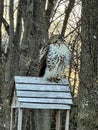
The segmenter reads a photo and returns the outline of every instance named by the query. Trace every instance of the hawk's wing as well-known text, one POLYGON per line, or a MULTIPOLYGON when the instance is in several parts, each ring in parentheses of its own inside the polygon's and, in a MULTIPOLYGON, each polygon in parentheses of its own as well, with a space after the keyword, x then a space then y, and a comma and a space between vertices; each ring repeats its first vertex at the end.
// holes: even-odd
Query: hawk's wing
POLYGON ((40 50, 39 66, 39 77, 42 77, 44 75, 46 67, 46 64, 47 54, 49 50, 49 44, 45 46, 40 50))

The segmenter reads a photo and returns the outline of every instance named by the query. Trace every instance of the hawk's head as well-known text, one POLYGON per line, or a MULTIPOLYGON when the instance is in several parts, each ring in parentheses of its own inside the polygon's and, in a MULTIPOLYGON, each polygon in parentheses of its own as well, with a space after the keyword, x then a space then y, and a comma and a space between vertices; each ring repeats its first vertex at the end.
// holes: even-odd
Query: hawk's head
POLYGON ((64 43, 64 39, 59 35, 55 35, 51 37, 50 36, 49 43, 53 43, 56 44, 54 43, 59 44, 64 43))

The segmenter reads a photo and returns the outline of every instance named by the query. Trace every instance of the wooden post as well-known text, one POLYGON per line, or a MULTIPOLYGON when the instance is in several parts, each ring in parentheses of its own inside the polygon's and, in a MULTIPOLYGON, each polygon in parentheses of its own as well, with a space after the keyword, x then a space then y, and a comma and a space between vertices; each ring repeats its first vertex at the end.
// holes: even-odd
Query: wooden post
POLYGON ((13 108, 11 106, 11 117, 10 126, 10 130, 14 129, 13 128, 13 108))
POLYGON ((16 130, 22 130, 22 109, 19 108, 18 111, 18 129, 16 130))
POLYGON ((68 110, 67 109, 66 115, 65 126, 65 130, 69 130, 69 115, 70 111, 68 110))
POLYGON ((58 110, 56 116, 56 130, 61 130, 61 110, 58 110))

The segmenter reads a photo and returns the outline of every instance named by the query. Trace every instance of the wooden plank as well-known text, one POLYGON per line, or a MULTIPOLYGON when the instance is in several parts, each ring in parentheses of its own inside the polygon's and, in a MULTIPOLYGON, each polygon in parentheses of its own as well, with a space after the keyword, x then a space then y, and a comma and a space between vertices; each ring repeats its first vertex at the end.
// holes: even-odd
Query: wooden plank
POLYGON ((68 110, 67 109, 66 115, 65 126, 65 130, 69 130, 69 115, 70 111, 68 110))
POLYGON ((11 117, 10 126, 10 130, 13 130, 13 108, 11 108, 11 117))
POLYGON ((71 94, 70 93, 58 92, 60 93, 56 92, 40 92, 26 91, 17 91, 17 96, 20 97, 39 97, 52 98, 71 98, 71 94))
POLYGON ((61 130, 61 110, 59 110, 58 112, 57 110, 56 119, 56 130, 61 130))
POLYGON ((56 104, 44 104, 32 103, 33 104, 29 103, 21 103, 20 106, 22 108, 29 108, 33 109, 31 108, 38 109, 58 109, 69 110, 71 108, 70 105, 64 105, 58 104, 60 105, 56 104))
POLYGON ((63 79, 64 80, 57 82, 59 83, 54 82, 50 82, 40 77, 34 77, 20 76, 15 76, 14 78, 16 83, 30 83, 28 84, 32 83, 43 84, 64 84, 62 85, 70 83, 67 81, 69 80, 63 79))
POLYGON ((40 98, 18 98, 18 101, 21 102, 35 103, 37 102, 38 103, 52 103, 65 104, 70 104, 71 106, 72 102, 72 99, 54 99, 40 98))
POLYGON ((40 85, 32 84, 16 84, 16 90, 30 90, 28 91, 32 90, 45 91, 65 91, 63 92, 67 91, 65 92, 70 92, 69 86, 65 86, 53 85, 42 85, 38 84, 40 85))
POLYGON ((18 126, 17 130, 22 130, 22 109, 20 108, 18 108, 18 126))

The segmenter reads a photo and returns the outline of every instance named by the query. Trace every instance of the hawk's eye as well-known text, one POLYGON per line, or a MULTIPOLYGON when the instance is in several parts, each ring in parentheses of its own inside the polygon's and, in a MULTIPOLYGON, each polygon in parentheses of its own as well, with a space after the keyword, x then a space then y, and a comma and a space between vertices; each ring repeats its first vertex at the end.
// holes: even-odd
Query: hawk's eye
POLYGON ((58 40, 55 40, 54 43, 57 43, 58 40))
POLYGON ((61 37, 58 37, 59 40, 61 40, 61 37))

